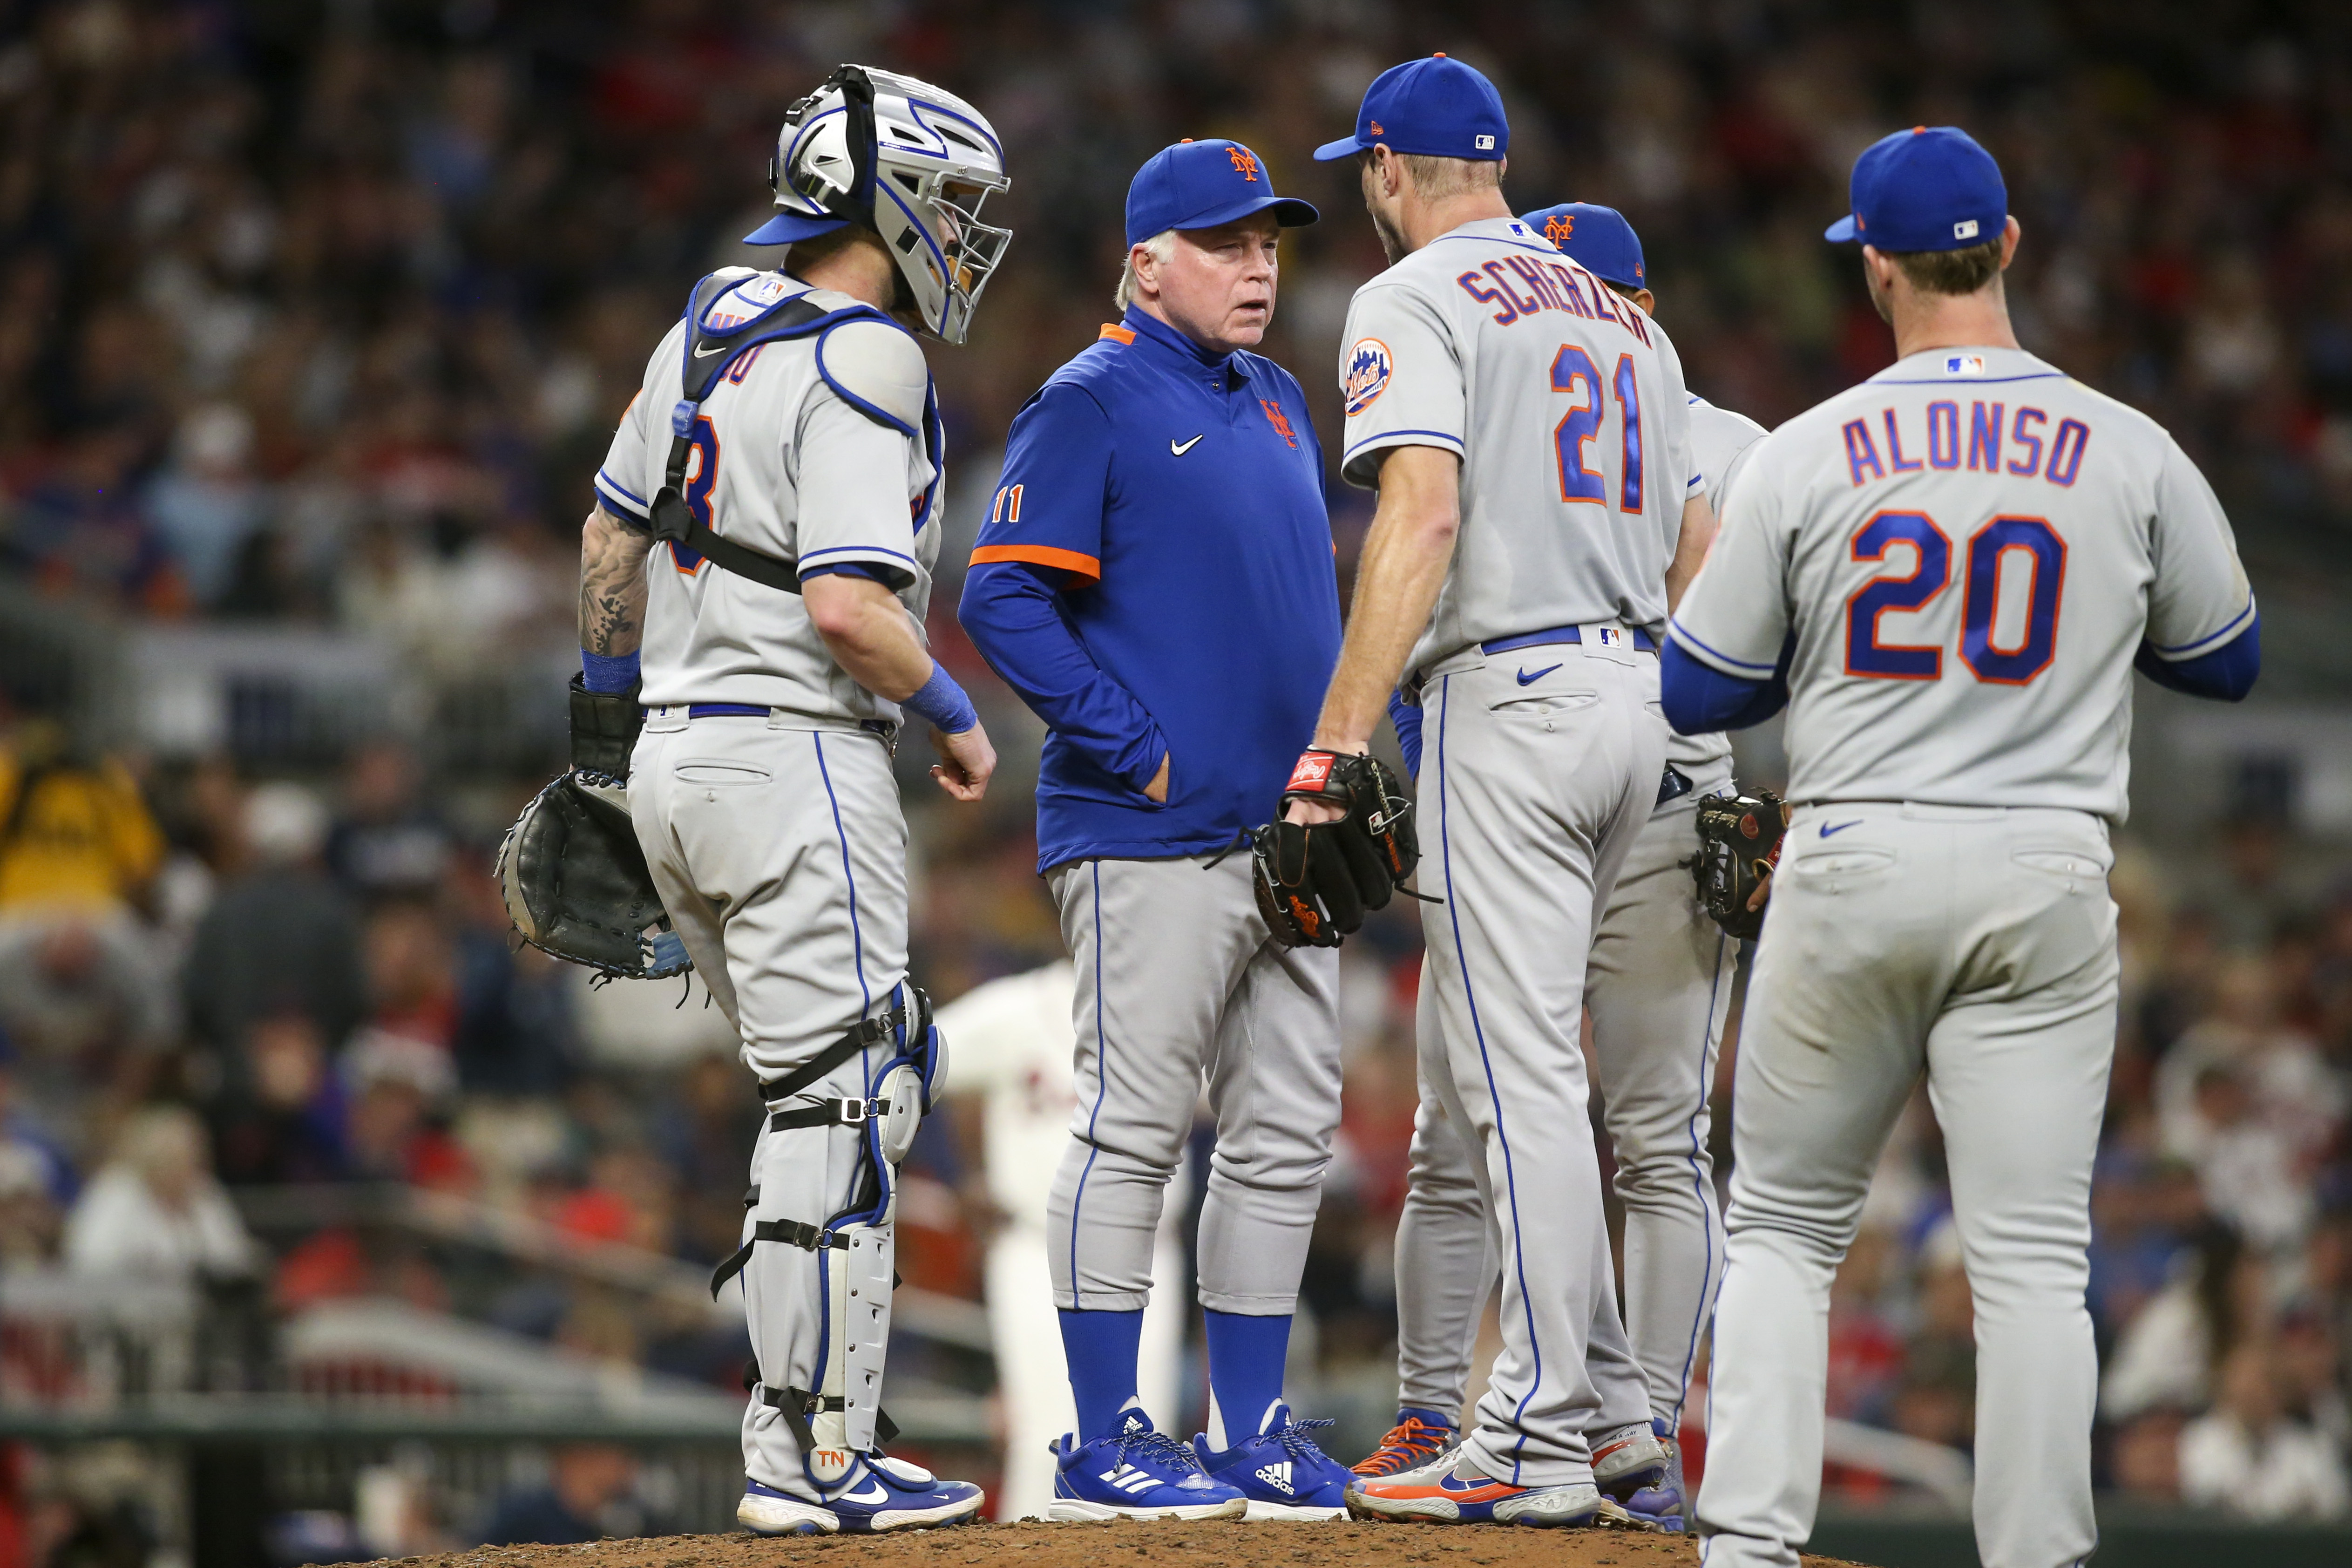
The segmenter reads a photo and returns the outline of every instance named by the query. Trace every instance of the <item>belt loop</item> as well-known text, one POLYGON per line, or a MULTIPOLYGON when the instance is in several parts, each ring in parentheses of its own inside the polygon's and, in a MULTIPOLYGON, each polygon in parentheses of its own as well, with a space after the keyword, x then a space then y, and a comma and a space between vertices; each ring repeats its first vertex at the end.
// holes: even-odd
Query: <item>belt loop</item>
POLYGON ((780 730, 788 727, 785 721, 787 717, 786 710, 781 708, 770 707, 766 721, 766 728, 772 731, 780 730))

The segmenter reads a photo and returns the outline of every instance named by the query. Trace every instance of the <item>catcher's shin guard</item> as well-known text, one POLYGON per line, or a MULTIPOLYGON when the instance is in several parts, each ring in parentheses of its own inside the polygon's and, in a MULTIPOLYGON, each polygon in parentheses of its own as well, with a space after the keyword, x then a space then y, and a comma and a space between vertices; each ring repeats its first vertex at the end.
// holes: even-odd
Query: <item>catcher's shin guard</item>
POLYGON ((871 1452, 880 1435, 880 1392, 884 1373, 894 1281, 894 1193, 880 1223, 847 1225, 841 1231, 848 1245, 838 1253, 820 1254, 825 1306, 824 1347, 815 1412, 808 1419, 811 1437, 803 1459, 811 1481, 822 1488, 835 1485, 849 1475, 853 1455, 871 1452))
POLYGON ((895 1431, 880 1406, 893 1289, 897 1169, 908 1151, 942 1075, 944 1046, 931 1022, 929 997, 910 984, 898 988, 890 1010, 858 1026, 802 1068, 762 1088, 763 1099, 780 1107, 771 1115, 770 1129, 825 1128, 852 1133, 858 1141, 864 1166, 854 1184, 852 1205, 818 1226, 787 1219, 756 1222, 745 1245, 713 1277, 713 1294, 746 1265, 761 1243, 782 1242, 814 1253, 819 1271, 822 1321, 813 1390, 771 1389, 761 1394, 790 1424, 808 1480, 823 1491, 851 1476, 857 1459, 895 1431), (894 1051, 869 1080, 877 1092, 860 1099, 823 1097, 807 1091, 853 1057, 886 1044, 894 1051))

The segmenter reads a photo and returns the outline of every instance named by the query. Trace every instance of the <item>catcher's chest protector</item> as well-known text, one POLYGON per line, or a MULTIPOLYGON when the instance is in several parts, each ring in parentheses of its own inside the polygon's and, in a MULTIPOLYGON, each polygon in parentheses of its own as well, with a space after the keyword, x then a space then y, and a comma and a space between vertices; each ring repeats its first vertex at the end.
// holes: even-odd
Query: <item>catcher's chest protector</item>
MULTIPOLYGON (((695 287, 688 310, 688 331, 681 365, 682 395, 671 415, 672 441, 667 462, 666 482, 650 508, 654 537, 707 558, 725 571, 794 595, 801 593, 797 562, 745 547, 718 534, 693 513, 685 498, 696 420, 719 379, 745 353, 771 342, 828 334, 848 322, 872 321, 893 332, 902 331, 884 312, 866 304, 828 310, 810 300, 785 275, 730 268, 712 274, 695 287)), ((839 395, 877 421, 914 436, 915 425, 887 405, 863 396, 827 370, 822 342, 818 353, 818 370, 839 395)), ((919 416, 920 429, 934 472, 940 468, 943 444, 935 395, 927 380, 919 416)))

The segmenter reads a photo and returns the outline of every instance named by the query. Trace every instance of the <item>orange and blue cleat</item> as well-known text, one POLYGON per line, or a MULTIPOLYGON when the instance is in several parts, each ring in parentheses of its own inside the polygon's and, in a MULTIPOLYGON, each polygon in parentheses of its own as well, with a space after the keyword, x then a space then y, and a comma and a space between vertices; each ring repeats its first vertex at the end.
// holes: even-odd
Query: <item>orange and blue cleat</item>
POLYGON ((1625 1526, 1629 1521, 1622 1510, 1609 1503, 1590 1481, 1539 1487, 1518 1486, 1485 1476, 1465 1458, 1449 1454, 1423 1466, 1391 1476, 1360 1480, 1350 1486, 1346 1496, 1350 1512, 1359 1519, 1408 1522, 1487 1523, 1558 1527, 1601 1525, 1625 1526))
POLYGON ((1400 1410, 1398 1423, 1387 1434, 1375 1452, 1351 1468, 1356 1475, 1366 1477, 1386 1477, 1427 1464, 1455 1448, 1461 1440, 1460 1429, 1449 1424, 1429 1418, 1432 1413, 1410 1408, 1400 1410))

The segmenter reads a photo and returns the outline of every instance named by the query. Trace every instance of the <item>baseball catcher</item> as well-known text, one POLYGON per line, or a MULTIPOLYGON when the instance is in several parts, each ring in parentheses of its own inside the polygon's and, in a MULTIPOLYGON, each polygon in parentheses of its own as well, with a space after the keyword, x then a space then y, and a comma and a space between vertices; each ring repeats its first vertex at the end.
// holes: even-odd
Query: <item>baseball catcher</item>
POLYGON ((845 65, 788 112, 769 173, 777 211, 747 242, 791 247, 778 268, 726 268, 703 279, 657 348, 595 478, 598 507, 583 529, 580 605, 583 679, 573 694, 574 765, 519 823, 500 864, 519 924, 540 945, 614 973, 675 973, 668 929, 737 1032, 768 1112, 753 1157, 740 1248, 719 1270, 712 1290, 740 1289, 751 1351, 739 1521, 759 1534, 867 1532, 959 1523, 981 1510, 982 1491, 883 1452, 892 1429, 880 1406, 891 1308, 898 1169, 930 1102, 944 1049, 908 968, 907 830, 891 762, 904 725, 920 721, 940 759, 932 775, 955 800, 981 799, 996 758, 971 700, 925 646, 945 441, 920 336, 958 344, 1010 235, 979 221, 983 199, 1007 184, 995 132, 972 106, 915 79, 845 65))

